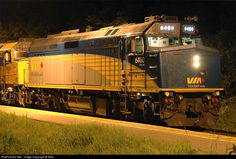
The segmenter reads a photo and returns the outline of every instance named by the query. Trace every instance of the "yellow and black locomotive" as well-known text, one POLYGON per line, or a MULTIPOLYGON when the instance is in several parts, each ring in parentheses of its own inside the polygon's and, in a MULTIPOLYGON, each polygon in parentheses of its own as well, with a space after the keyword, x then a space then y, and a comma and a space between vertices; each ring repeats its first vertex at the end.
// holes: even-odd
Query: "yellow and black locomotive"
POLYGON ((208 125, 217 118, 219 110, 219 103, 220 93, 223 89, 221 85, 220 62, 219 54, 216 50, 206 47, 201 44, 200 38, 197 38, 197 27, 194 22, 197 18, 188 17, 186 21, 180 21, 176 16, 151 16, 145 18, 145 22, 137 24, 125 24, 118 26, 112 26, 93 31, 79 32, 79 29, 74 30, 64 31, 58 34, 50 35, 46 38, 34 39, 21 39, 17 42, 0 44, 0 66, 1 102, 9 104, 16 104, 25 107, 31 106, 60 111, 69 110, 76 112, 100 115, 117 118, 142 119, 148 121, 154 121, 163 122, 169 125, 178 126, 208 125))

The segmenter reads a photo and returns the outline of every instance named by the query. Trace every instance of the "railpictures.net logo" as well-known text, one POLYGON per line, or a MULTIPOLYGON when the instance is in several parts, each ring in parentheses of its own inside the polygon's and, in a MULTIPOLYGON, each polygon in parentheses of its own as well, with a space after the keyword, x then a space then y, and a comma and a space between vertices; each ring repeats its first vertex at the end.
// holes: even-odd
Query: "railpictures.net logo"
POLYGON ((32 155, 1 155, 1 159, 54 159, 54 156, 48 155, 36 155, 30 156, 32 155))

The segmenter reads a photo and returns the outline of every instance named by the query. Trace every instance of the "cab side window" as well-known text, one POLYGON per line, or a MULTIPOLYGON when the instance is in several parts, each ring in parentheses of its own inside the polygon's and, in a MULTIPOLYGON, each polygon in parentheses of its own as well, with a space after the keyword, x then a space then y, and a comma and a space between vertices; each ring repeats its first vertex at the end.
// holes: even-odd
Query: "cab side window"
POLYGON ((139 36, 133 36, 135 37, 130 37, 126 39, 126 52, 128 53, 139 54, 143 54, 144 52, 144 46, 143 37, 139 36))
POLYGON ((6 51, 4 55, 5 63, 10 63, 11 61, 11 52, 10 51, 6 51))

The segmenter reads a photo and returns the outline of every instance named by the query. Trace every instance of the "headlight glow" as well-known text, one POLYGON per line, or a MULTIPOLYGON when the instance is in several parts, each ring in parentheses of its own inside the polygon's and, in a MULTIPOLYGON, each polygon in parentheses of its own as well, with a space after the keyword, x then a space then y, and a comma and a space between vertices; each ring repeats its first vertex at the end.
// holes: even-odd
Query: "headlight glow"
POLYGON ((199 55, 195 55, 193 58, 194 61, 199 61, 200 59, 199 55))
POLYGON ((176 97, 178 101, 182 101, 184 97, 182 96, 184 95, 177 95, 176 97))
POLYGON ((199 68, 200 66, 200 56, 199 55, 195 55, 194 57, 193 55, 193 64, 194 68, 199 68))
POLYGON ((12 87, 8 87, 7 90, 9 92, 13 92, 13 88, 12 87))
POLYGON ((211 94, 210 96, 209 94, 205 96, 205 99, 208 101, 210 101, 212 97, 211 98, 211 94))
POLYGON ((199 62, 194 62, 193 65, 195 68, 199 68, 200 64, 199 62))

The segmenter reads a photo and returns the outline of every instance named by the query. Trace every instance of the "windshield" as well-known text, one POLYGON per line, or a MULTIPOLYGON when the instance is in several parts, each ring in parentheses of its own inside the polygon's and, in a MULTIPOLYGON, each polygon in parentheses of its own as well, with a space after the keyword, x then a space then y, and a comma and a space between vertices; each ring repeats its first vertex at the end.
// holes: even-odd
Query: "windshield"
POLYGON ((179 45, 179 40, 178 38, 162 37, 156 36, 158 35, 154 36, 148 35, 147 38, 147 45, 148 50, 155 50, 162 47, 166 47, 175 45, 179 45))
POLYGON ((197 30, 195 25, 191 23, 185 23, 181 25, 180 22, 156 22, 147 30, 146 35, 146 40, 147 50, 150 51, 154 50, 158 50, 158 48, 168 47, 180 45, 186 45, 195 44, 195 37, 197 34, 197 30))

